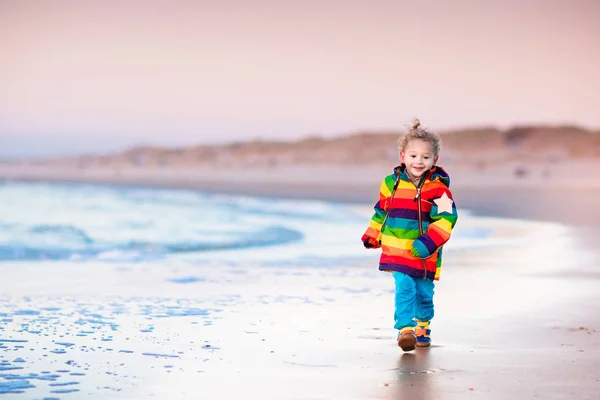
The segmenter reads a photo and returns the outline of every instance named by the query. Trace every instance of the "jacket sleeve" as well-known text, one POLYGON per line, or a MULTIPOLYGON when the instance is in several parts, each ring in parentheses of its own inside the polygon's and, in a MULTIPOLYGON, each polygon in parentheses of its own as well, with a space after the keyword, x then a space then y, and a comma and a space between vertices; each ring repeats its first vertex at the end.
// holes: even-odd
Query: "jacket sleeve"
POLYGON ((386 216, 389 198, 391 195, 388 178, 385 178, 381 184, 380 188, 379 199, 374 207, 375 212, 370 221, 369 226, 361 238, 363 243, 367 238, 378 240, 382 226, 386 216))
POLYGON ((427 258, 434 254, 436 251, 448 241, 458 218, 456 207, 452 194, 446 186, 438 190, 432 199, 432 207, 430 213, 430 217, 433 222, 429 224, 427 232, 417 238, 413 243, 413 254, 421 258, 427 258))

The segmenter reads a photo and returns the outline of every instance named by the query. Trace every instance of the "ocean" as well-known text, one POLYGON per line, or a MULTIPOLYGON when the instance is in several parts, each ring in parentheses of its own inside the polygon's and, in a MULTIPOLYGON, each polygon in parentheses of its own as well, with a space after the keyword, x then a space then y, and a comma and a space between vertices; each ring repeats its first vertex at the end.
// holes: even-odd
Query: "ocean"
MULTIPOLYGON (((0 261, 25 261, 29 262, 56 261, 84 263, 98 260, 109 263, 166 261, 180 259, 203 261, 219 259, 234 262, 272 262, 276 257, 282 264, 304 262, 311 258, 322 259, 328 263, 365 256, 359 240, 367 225, 372 208, 334 202, 252 197, 204 193, 196 191, 84 184, 8 182, 0 185, 0 261)), ((488 245, 494 227, 457 230, 449 247, 460 248, 464 239, 488 245)))
MULTIPOLYGON (((387 276, 377 270, 379 252, 363 249, 360 240, 372 212, 372 206, 316 200, 298 200, 204 193, 198 191, 84 184, 8 182, 0 183, 0 394, 12 394, 19 398, 159 398, 219 397, 224 388, 216 384, 220 379, 260 368, 294 375, 298 366, 311 370, 313 364, 300 362, 301 354, 286 354, 283 340, 299 334, 310 335, 312 354, 326 355, 332 349, 328 334, 339 341, 353 327, 379 326, 390 328, 389 315, 372 311, 390 306, 393 286, 387 276)), ((534 240, 542 230, 560 232, 560 227, 472 216, 468 210, 459 210, 460 217, 451 241, 445 246, 445 259, 453 259, 462 252, 534 240)))

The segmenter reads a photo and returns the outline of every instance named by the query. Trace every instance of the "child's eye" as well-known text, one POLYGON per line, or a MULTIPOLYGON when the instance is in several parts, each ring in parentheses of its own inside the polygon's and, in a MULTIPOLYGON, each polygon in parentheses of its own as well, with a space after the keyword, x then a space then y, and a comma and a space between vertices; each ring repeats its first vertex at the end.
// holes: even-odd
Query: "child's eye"
POLYGON ((413 158, 416 158, 416 155, 412 155, 409 157, 413 158))

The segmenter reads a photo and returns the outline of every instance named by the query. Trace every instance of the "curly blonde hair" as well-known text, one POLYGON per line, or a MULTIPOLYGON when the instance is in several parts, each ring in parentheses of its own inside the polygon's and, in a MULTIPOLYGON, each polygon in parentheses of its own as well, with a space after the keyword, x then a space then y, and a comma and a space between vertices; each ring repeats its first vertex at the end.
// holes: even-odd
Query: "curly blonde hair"
POLYGON ((419 119, 414 118, 411 128, 398 139, 398 146, 401 151, 405 151, 405 150, 410 140, 419 139, 431 143, 433 151, 436 156, 440 154, 442 147, 442 141, 440 135, 434 132, 429 131, 422 128, 419 126, 421 125, 419 119))

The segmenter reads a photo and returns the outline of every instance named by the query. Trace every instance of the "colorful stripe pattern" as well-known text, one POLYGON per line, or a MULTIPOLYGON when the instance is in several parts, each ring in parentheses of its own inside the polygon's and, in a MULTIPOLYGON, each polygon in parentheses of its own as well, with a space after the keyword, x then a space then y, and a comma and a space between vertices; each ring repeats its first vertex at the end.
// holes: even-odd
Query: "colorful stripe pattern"
POLYGON ((431 331, 429 327, 429 321, 417 321, 417 327, 416 325, 415 331, 417 338, 417 342, 420 343, 431 343, 431 341, 430 337, 431 331))
POLYGON ((427 269, 426 278, 438 280, 441 273, 442 247, 449 239, 458 217, 452 194, 449 189, 449 176, 441 167, 435 166, 430 170, 421 190, 421 217, 424 235, 420 235, 416 186, 410 180, 404 169, 404 165, 394 168, 394 173, 384 178, 380 188, 379 201, 374 205, 375 212, 366 231, 360 240, 364 241, 369 237, 380 241, 382 252, 379 269, 385 271, 398 271, 422 279, 427 269), (393 199, 390 198, 398 177, 399 181, 393 199), (415 258, 413 251, 420 256, 415 258))
POLYGON ((398 333, 398 338, 400 338, 403 334, 407 332, 411 332, 414 333, 414 328, 409 326, 410 327, 405 327, 400 329, 398 333))

